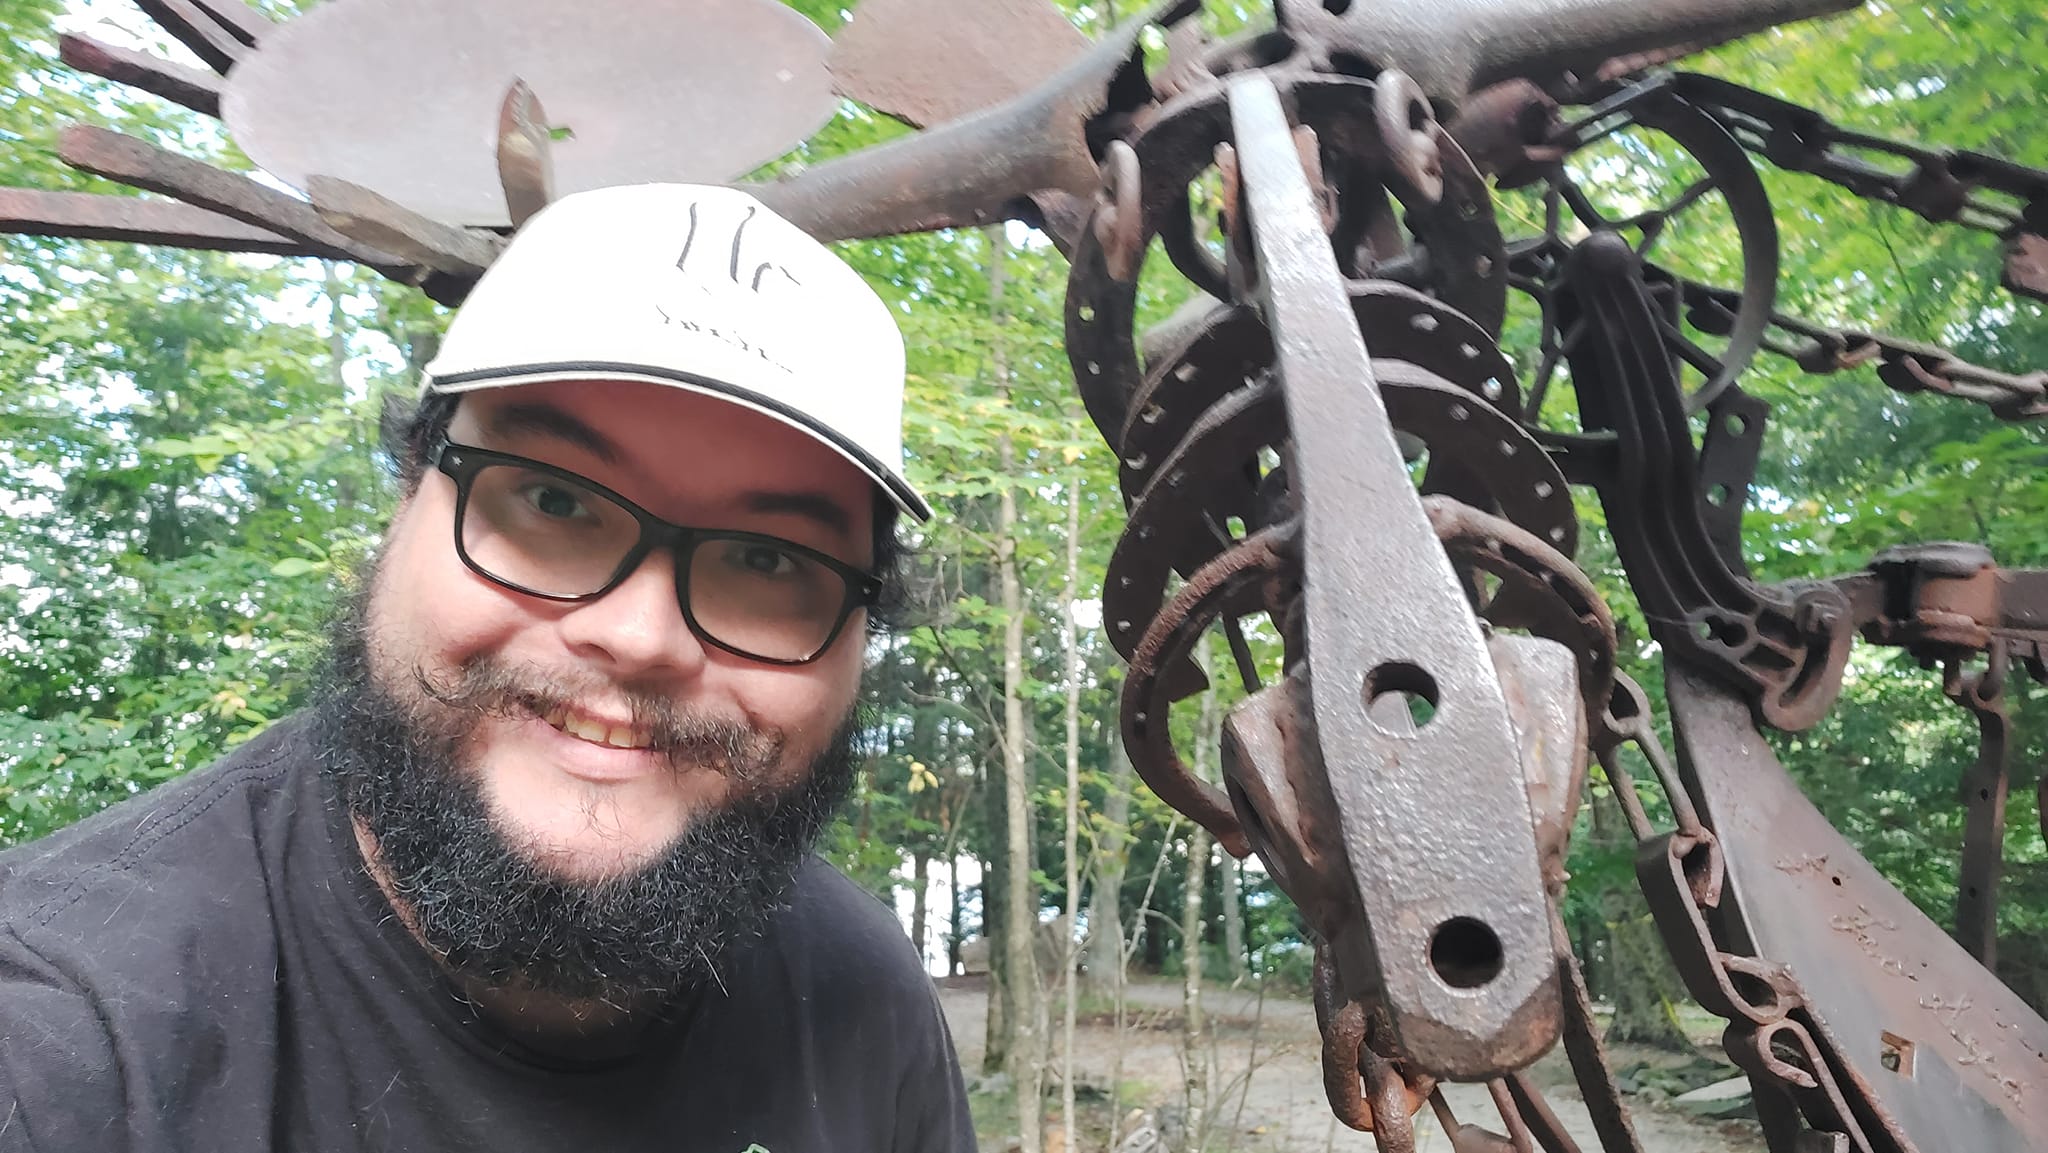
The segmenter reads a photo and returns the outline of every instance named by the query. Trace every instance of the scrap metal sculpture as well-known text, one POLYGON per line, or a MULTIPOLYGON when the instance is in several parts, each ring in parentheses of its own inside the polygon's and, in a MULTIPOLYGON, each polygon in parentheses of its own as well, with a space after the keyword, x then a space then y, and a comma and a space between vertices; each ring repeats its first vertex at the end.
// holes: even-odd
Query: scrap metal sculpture
POLYGON ((1664 66, 1704 45, 1852 6, 1849 0, 1278 0, 1270 28, 1205 44, 1190 0, 1170 3, 1091 46, 1041 0, 865 0, 831 46, 764 0, 645 7, 634 64, 590 52, 634 5, 472 4, 339 0, 278 26, 234 0, 136 0, 220 76, 67 36, 67 62, 228 120, 237 140, 311 200, 98 128, 70 129, 62 153, 74 165, 176 200, 0 190, 0 228, 355 260, 457 301, 517 224, 561 190, 629 179, 735 179, 830 116, 832 89, 925 130, 752 188, 828 240, 1022 218, 1045 229, 1071 258, 1066 339, 1086 411, 1116 452, 1130 514, 1102 595, 1110 640, 1128 659, 1123 735, 1146 782, 1239 856, 1255 850, 1319 937, 1316 997, 1331 1107, 1389 1151, 1415 1148, 1414 1114, 1429 1104, 1459 1150, 1577 1148, 1524 1070, 1561 1037, 1604 1150, 1637 1150, 1559 914, 1566 845, 1590 760, 1599 759, 1639 843, 1638 875, 1682 975, 1751 1079, 1768 1140, 1778 1152, 2048 1149, 2048 1026, 1990 973, 2007 787, 2005 686, 2014 675, 2048 676, 2048 572, 2006 570, 1974 545, 1903 545, 1836 580, 1764 585, 1743 565, 1740 521, 1769 413, 1740 383, 1759 352, 1823 373, 1870 363, 1893 389, 1948 393, 2016 421, 2048 413, 2048 373, 2003 374, 1924 343, 1817 325, 1775 311, 1777 236, 1758 160, 2004 240, 2008 290, 2048 300, 2048 174, 1979 153, 1925 148, 1859 134, 1771 96, 1664 66), (1945 691, 1980 721, 1953 938, 1885 882, 1797 790, 1759 732, 1809 728, 1829 711, 1857 636, 1941 667, 1945 691), (1593 488, 1666 667, 1676 759, 1661 749, 1646 694, 1615 667, 1615 625, 1574 553, 1573 485, 1593 488), (1667 203, 1608 216, 1566 163, 1613 132, 1659 132, 1705 173, 1667 203), (1168 735, 1168 708, 1204 686, 1189 652, 1209 628, 1225 632, 1250 693, 1226 720, 1221 786, 1190 774, 1168 735), (1717 198, 1740 235, 1740 284, 1702 284, 1658 263, 1658 244, 1681 214, 1717 198), (665 52, 688 40, 749 49, 685 102, 716 108, 720 149, 661 130, 665 52), (474 58, 431 132, 380 81, 458 43, 474 58), (1198 298, 1157 333, 1134 331, 1138 277, 1155 239, 1198 298), (1533 296, 1542 314, 1534 372, 1520 378, 1498 347, 1511 290, 1533 296), (1505 1133, 1458 1122, 1435 1087, 1443 1079, 1487 1082, 1505 1133), (1541 188, 1543 233, 1503 237, 1495 189, 1541 188), (1285 643, 1284 676, 1262 685, 1241 624, 1266 615, 1285 643), (1620 754, 1632 744, 1651 765, 1676 827, 1655 827, 1620 754), (1578 426, 1552 428, 1546 399, 1568 372, 1578 426), (1222 207, 1213 238, 1192 209, 1198 198, 1222 207))

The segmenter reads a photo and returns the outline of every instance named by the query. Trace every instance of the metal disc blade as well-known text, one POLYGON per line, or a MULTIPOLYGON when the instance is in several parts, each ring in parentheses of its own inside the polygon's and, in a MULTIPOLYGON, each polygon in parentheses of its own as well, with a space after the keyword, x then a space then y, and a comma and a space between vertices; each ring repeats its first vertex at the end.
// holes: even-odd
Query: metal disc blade
POLYGON ((649 181, 725 182, 785 153, 827 121, 838 106, 825 61, 830 39, 804 16, 774 0, 590 0, 332 0, 271 32, 229 75, 222 112, 235 140, 259 165, 299 188, 312 173, 341 177, 431 218, 460 225, 503 226, 510 223, 496 158, 499 110, 514 79, 525 80, 549 113, 557 193, 649 181))
POLYGON ((841 93, 918 127, 929 127, 992 106, 1031 90, 1087 51, 1090 41, 1048 0, 983 0, 970 4, 955 0, 860 0, 849 23, 837 37, 828 62, 841 93))

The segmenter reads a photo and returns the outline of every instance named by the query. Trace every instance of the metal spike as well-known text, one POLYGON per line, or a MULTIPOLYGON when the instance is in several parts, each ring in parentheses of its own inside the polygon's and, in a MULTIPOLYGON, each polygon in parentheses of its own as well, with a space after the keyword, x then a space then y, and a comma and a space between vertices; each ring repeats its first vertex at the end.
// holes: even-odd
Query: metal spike
POLYGON ((524 80, 514 79, 500 107, 496 160, 511 225, 515 229, 554 199, 554 175, 551 151, 551 131, 542 104, 524 80))

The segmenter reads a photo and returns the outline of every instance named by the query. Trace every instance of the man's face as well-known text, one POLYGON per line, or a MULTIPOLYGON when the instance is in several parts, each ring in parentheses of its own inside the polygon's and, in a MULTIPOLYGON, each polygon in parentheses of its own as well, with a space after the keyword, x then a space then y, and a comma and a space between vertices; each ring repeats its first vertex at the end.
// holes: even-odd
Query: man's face
MULTIPOLYGON (((827 650, 810 664, 777 667, 706 645, 686 624, 678 604, 671 552, 653 552, 622 584, 594 602, 553 602, 505 589, 465 567, 454 544, 456 484, 431 467, 394 518, 370 595, 367 626, 369 673, 381 689, 424 710, 457 711, 436 697, 487 681, 493 707, 448 720, 466 728, 457 751, 507 845, 560 880, 585 883, 628 874, 658 859, 694 823, 739 801, 790 791, 837 736, 858 692, 866 619, 857 611, 827 650), (708 735, 677 748, 641 747, 667 729, 708 735)), ((871 563, 873 484, 843 458, 781 423, 729 403, 672 388, 625 382, 578 382, 489 389, 464 396, 448 433, 454 443, 532 458, 596 481, 667 521, 693 527, 750 531, 784 538, 864 569, 871 563)))

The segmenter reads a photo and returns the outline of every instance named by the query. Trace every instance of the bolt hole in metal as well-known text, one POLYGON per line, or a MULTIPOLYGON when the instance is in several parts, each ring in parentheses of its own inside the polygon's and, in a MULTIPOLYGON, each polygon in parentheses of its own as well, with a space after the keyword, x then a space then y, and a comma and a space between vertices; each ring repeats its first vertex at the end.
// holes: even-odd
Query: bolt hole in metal
POLYGON ((1731 648, 1738 648, 1748 640, 1748 631, 1744 623, 1738 620, 1706 616, 1697 620, 1694 627, 1697 636, 1704 641, 1716 642, 1731 648))
POLYGON ((1351 0, 1323 0, 1323 6, 1331 15, 1342 16, 1351 8, 1351 0))
POLYGON ((1723 506, 1727 503, 1730 493, 1729 487, 1724 484, 1715 484, 1708 490, 1707 495, 1708 502, 1717 507, 1723 506))
POLYGON ((1913 1060, 1914 1042, 1887 1031, 1880 1031, 1882 1047, 1880 1058, 1881 1066, 1891 1072, 1908 1077, 1913 1076, 1913 1060))
POLYGON ((1417 665, 1396 661, 1377 666, 1367 674, 1364 684, 1364 702, 1369 719, 1386 734, 1399 737, 1413 736, 1431 722, 1436 715, 1439 703, 1438 685, 1432 676, 1417 665))
POLYGON ((1432 934, 1429 947, 1429 962, 1432 969, 1447 985, 1457 989, 1477 989, 1493 981, 1504 968, 1504 954, 1500 940, 1487 924, 1475 918, 1460 916, 1442 922, 1432 934))

